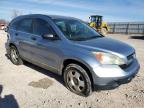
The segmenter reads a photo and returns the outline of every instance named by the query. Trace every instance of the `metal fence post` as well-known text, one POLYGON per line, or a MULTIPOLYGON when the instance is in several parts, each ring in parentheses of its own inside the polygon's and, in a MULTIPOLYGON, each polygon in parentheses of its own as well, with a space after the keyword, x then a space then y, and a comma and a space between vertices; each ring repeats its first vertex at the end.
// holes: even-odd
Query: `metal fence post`
POLYGON ((113 33, 115 33, 115 25, 117 24, 113 24, 113 33))
POLYGON ((140 24, 138 24, 138 33, 140 33, 140 24))
POLYGON ((126 34, 129 34, 129 24, 128 22, 126 29, 126 34))
POLYGON ((144 24, 143 26, 143 36, 144 34, 144 24))

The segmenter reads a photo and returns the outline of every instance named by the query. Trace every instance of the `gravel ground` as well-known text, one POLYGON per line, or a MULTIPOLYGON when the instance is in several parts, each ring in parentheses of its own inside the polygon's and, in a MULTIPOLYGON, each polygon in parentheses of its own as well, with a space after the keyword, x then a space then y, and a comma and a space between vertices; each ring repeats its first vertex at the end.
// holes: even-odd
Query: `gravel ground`
POLYGON ((90 96, 86 98, 74 94, 68 90, 67 89, 64 85, 61 77, 54 74, 48 71, 33 65, 29 63, 24 64, 26 65, 17 66, 13 65, 7 58, 5 55, 5 43, 7 38, 5 33, 1 31, 0 32, 0 108, 105 108, 105 107, 109 108, 113 108, 117 107, 122 108, 122 107, 129 108, 143 108, 144 106, 144 51, 144 37, 138 36, 137 37, 133 36, 133 37, 126 35, 112 35, 107 37, 109 37, 117 39, 125 42, 131 45, 136 49, 137 57, 140 63, 141 67, 140 71, 137 75, 130 83, 122 85, 119 87, 115 89, 111 90, 104 90, 95 92, 90 96))

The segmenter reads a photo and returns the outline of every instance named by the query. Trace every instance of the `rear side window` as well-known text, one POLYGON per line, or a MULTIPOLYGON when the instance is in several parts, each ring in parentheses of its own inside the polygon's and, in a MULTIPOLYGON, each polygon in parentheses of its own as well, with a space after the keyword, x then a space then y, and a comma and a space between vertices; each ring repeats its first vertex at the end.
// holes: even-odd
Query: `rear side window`
POLYGON ((19 22, 13 22, 9 24, 8 27, 10 27, 12 29, 16 30, 17 24, 19 22))
POLYGON ((32 19, 24 19, 20 21, 17 26, 17 30, 29 33, 31 32, 32 19))
POLYGON ((46 34, 54 34, 54 32, 50 26, 47 21, 46 21, 42 19, 38 18, 34 20, 33 27, 33 34, 40 35, 40 36, 46 34))

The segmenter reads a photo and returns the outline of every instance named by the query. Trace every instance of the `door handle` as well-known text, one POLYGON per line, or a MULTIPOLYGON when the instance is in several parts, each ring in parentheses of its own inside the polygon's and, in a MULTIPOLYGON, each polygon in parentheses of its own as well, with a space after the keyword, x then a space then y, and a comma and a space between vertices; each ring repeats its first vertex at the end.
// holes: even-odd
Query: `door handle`
POLYGON ((35 37, 31 37, 32 40, 36 40, 36 38, 35 37))

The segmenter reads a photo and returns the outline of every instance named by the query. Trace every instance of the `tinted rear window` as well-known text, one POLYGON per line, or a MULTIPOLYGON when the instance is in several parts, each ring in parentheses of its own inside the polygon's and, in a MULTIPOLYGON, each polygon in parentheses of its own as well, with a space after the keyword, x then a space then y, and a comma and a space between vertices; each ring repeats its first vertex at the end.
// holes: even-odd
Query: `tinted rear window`
POLYGON ((32 19, 24 19, 20 21, 17 26, 17 30, 25 32, 29 32, 27 33, 31 32, 32 19))
POLYGON ((54 32, 50 26, 47 21, 46 21, 42 19, 38 18, 34 20, 33 27, 33 33, 37 35, 51 34, 55 33, 54 32))
POLYGON ((16 30, 17 28, 17 24, 18 26, 19 21, 13 21, 9 23, 8 27, 10 27, 12 29, 16 30))

